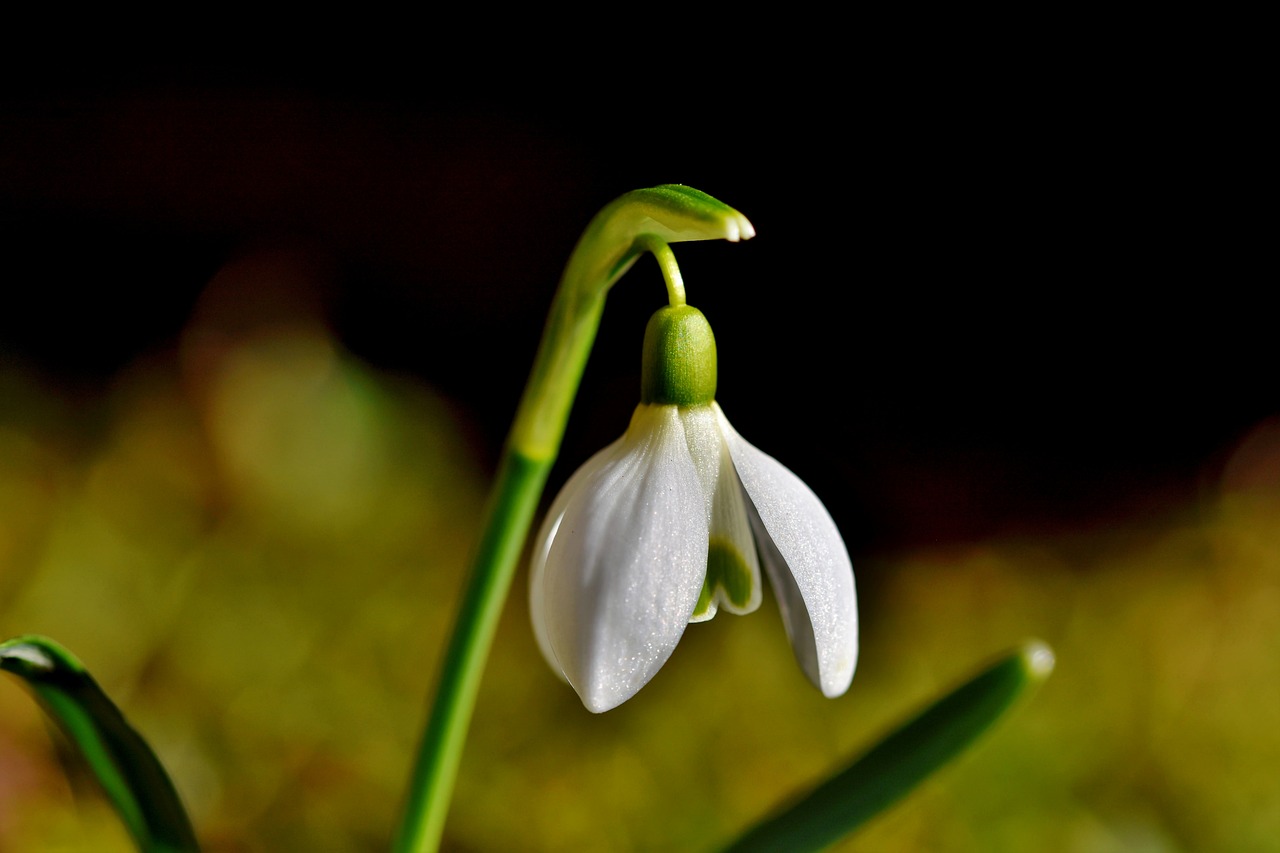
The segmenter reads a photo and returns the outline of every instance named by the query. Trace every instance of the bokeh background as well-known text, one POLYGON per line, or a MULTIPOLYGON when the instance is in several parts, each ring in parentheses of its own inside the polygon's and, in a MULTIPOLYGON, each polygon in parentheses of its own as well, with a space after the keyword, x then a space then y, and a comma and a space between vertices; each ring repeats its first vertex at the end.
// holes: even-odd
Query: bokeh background
MULTIPOLYGON (((781 30, 757 39, 608 46, 590 55, 542 42, 506 54, 389 48, 370 58, 320 45, 286 54, 182 51, 156 59, 109 45, 6 75, 0 102, 0 635, 47 633, 78 654, 162 755, 210 852, 385 850, 491 474, 563 263, 590 216, 623 191, 670 181, 693 185, 742 210, 759 231, 752 242, 677 246, 691 302, 707 314, 720 341, 720 403, 744 436, 794 469, 827 502, 855 558, 864 650, 852 690, 838 701, 820 698, 794 664, 771 598, 756 615, 694 626, 653 684, 617 711, 593 717, 541 662, 529 630, 522 570, 502 620, 447 828, 449 851, 709 850, 853 755, 922 703, 1029 636, 1047 640, 1059 658, 1050 682, 992 736, 840 849, 890 851, 1251 851, 1280 849, 1280 414, 1273 314, 1258 293, 1275 280, 1255 214, 1257 118, 1207 59, 1132 53, 1133 42, 958 48, 945 33, 852 40, 841 52, 797 45, 781 30)), ((16 682, 0 683, 0 851, 128 850, 122 830, 16 682)), ((641 329, 665 295, 655 265, 644 260, 615 287, 550 488, 621 431, 637 399, 641 329)))

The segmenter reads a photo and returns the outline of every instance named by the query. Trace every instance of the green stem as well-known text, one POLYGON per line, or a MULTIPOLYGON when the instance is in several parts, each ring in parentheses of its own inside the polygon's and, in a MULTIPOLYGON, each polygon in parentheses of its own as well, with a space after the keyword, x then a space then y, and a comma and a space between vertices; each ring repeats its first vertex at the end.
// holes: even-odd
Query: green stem
POLYGON ((472 565, 472 572, 443 662, 434 704, 421 741, 394 850, 398 853, 430 853, 438 848, 486 660, 509 588, 548 474, 558 452, 570 410, 598 328, 607 291, 643 251, 667 251, 659 257, 672 299, 675 293, 667 264, 675 265, 666 243, 691 240, 751 238, 755 232, 745 217, 705 193, 675 184, 629 192, 601 210, 588 226, 570 258, 555 297, 531 375, 508 438, 488 506, 484 531, 472 565))
POLYGON ((645 234, 637 238, 637 245, 652 253, 660 266, 668 292, 669 304, 673 306, 682 306, 686 304, 686 296, 681 274, 672 250, 668 244, 653 235, 645 234))
POLYGON ((442 834, 449 798, 459 767, 467 729, 480 684, 483 668, 526 534, 540 498, 551 464, 528 459, 508 450, 498 472, 487 515, 487 523, 475 561, 477 567, 461 605, 440 678, 434 710, 428 722, 408 796, 414 806, 407 815, 395 851, 434 851, 442 834))

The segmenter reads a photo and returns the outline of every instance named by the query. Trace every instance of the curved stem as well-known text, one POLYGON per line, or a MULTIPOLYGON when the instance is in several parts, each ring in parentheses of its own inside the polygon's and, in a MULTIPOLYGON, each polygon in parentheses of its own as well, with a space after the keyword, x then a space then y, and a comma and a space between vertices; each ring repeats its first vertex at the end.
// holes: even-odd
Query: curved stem
MULTIPOLYGON (((488 505, 484 530, 472 564, 472 571, 442 665, 435 700, 420 745, 401 822, 393 847, 396 853, 425 853, 438 849, 483 669, 524 542, 561 441, 568 417, 595 336, 608 289, 651 244, 683 241, 713 239, 736 241, 754 236, 754 229, 742 214, 700 191, 676 184, 629 192, 603 208, 592 220, 571 255, 554 300, 534 365, 508 437, 488 505)), ((669 294, 674 298, 671 280, 664 265, 669 294)))
POLYGON ((670 306, 681 306, 686 304, 686 295, 681 274, 673 252, 667 243, 654 235, 646 234, 637 238, 637 245, 653 254, 659 265, 662 272, 668 293, 669 302, 670 306))

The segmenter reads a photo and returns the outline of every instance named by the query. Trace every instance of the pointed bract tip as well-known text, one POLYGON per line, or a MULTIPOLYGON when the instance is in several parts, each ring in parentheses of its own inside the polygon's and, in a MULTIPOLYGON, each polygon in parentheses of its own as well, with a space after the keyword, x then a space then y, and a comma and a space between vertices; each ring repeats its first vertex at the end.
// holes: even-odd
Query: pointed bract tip
POLYGON ((1029 640, 1024 644, 1021 654, 1028 675, 1039 680, 1044 680, 1053 671, 1056 661, 1054 653, 1047 644, 1039 640, 1029 640))

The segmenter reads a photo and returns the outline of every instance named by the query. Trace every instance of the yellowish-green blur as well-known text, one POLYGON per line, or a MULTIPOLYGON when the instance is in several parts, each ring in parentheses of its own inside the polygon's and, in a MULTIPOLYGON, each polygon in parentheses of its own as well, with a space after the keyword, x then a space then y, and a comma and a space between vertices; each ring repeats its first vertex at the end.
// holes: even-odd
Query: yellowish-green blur
MULTIPOLYGON (((894 580, 864 604, 863 662, 849 695, 833 703, 812 690, 777 637, 781 622, 768 595, 758 617, 692 625, 674 658, 641 694, 608 715, 593 715, 540 663, 520 584, 507 607, 482 690, 447 829, 445 850, 706 850, 730 838, 789 794, 834 767, 992 655, 1031 635, 1044 638, 1057 652, 1058 669, 1036 697, 972 752, 840 849, 863 851, 1254 851, 1280 848, 1280 701, 1280 486, 1266 460, 1280 443, 1264 430, 1228 465, 1229 487, 1207 504, 1101 532, 904 555, 885 573, 894 580)), ((99 395, 74 398, 15 368, 0 368, 0 635, 43 632, 75 651, 141 729, 172 773, 208 851, 353 851, 387 848, 429 689, 474 540, 487 478, 470 448, 465 416, 431 389, 370 370, 340 350, 319 325, 299 322, 231 331, 195 322, 178 348, 129 366, 99 395)), ((40 714, 14 681, 0 680, 0 850, 126 851, 128 838, 82 778, 67 782, 40 714)))

